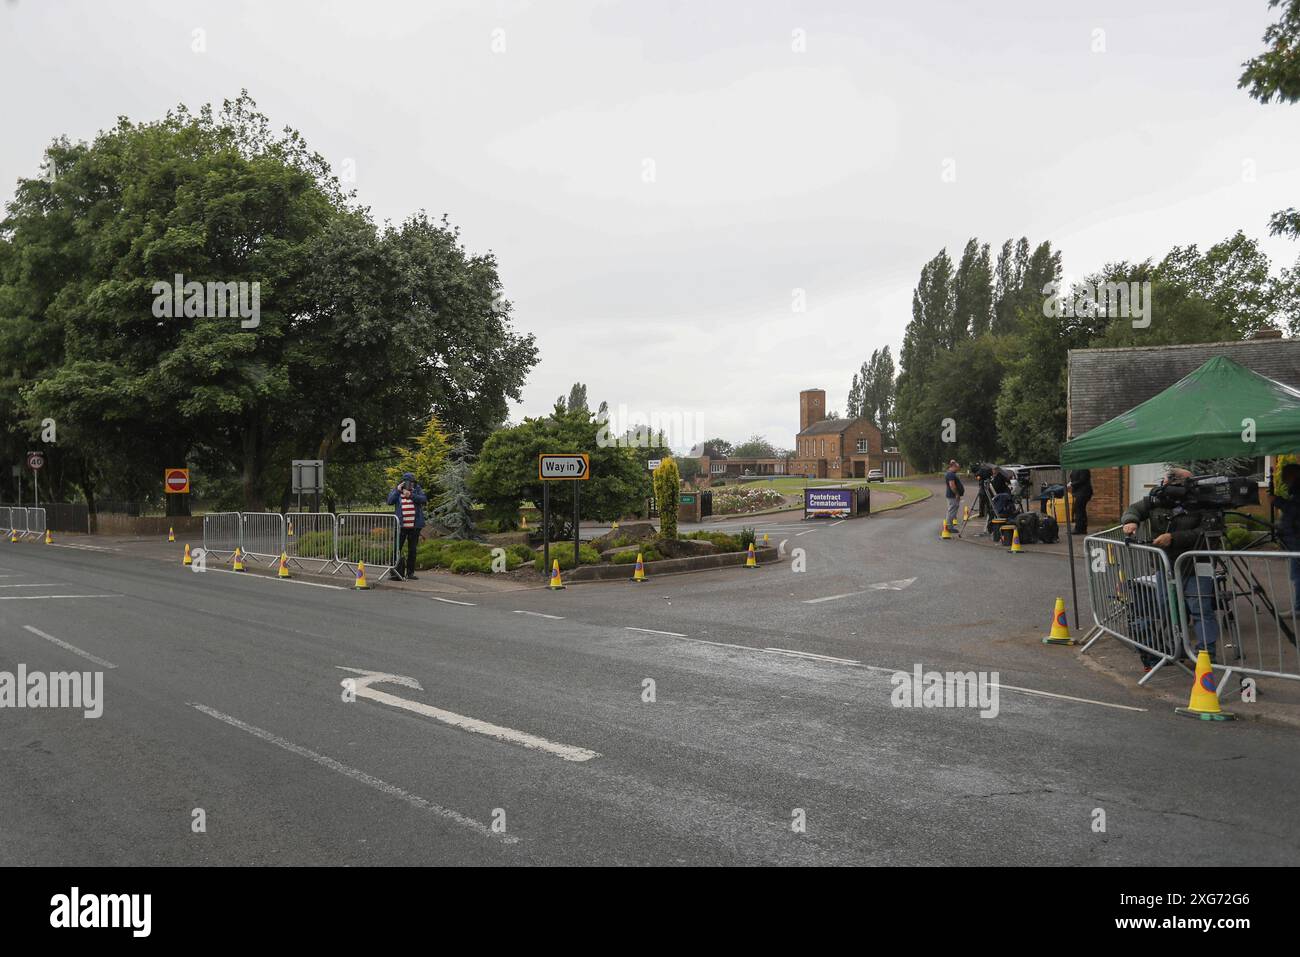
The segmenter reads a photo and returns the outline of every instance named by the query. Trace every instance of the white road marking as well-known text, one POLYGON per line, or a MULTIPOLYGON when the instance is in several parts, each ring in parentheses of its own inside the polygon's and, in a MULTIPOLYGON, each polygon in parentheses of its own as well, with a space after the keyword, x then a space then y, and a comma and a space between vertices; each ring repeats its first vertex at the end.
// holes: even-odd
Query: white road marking
POLYGON ((817 598, 803 601, 803 603, 818 603, 836 600, 863 594, 873 590, 891 590, 900 591, 908 587, 918 579, 913 578, 873 584, 862 590, 817 598))
POLYGON ((86 599, 101 598, 124 597, 122 594, 70 594, 66 595, 44 595, 0 596, 0 600, 28 600, 51 599, 86 599))
POLYGON ((795 537, 799 537, 816 531, 819 529, 810 529, 796 533, 795 537))
POLYGON ((556 620, 564 620, 564 616, 559 616, 524 610, 516 610, 512 613, 556 620))
POLYGON ((445 603, 463 606, 476 606, 476 603, 455 600, 434 596, 432 596, 432 600, 445 603))
POLYGON ((825 662, 861 666, 861 662, 854 659, 841 658, 788 649, 774 648, 763 648, 763 652, 810 659, 825 662))
POLYGON ((58 587, 58 583, 26 583, 24 584, 8 584, 0 585, 0 588, 35 587, 58 587))
POLYGON ((847 521, 843 519, 832 524, 827 527, 833 528, 845 523, 843 522, 847 521))
POLYGON ((634 627, 626 627, 625 630, 681 638, 687 638, 688 636, 679 633, 634 627))
POLYGON ((324 583, 310 582, 292 578, 282 580, 277 577, 245 572, 237 572, 231 569, 212 568, 210 567, 196 574, 204 574, 215 572, 236 575, 248 579, 256 579, 273 582, 286 582, 291 584, 304 585, 336 590, 351 590, 346 586, 335 585, 324 583))
POLYGON ((595 752, 584 748, 553 742, 535 735, 472 718, 392 695, 369 687, 371 683, 388 682, 423 691, 418 681, 409 677, 339 666, 340 669, 362 675, 361 679, 354 679, 356 695, 432 718, 455 727, 554 755, 568 761, 582 762, 600 756, 595 752))
POLYGON ((293 743, 272 733, 256 727, 202 704, 190 702, 191 707, 231 726, 251 734, 267 742, 366 785, 390 796, 398 798, 421 810, 427 811, 468 828, 485 837, 499 840, 507 844, 517 844, 520 839, 512 835, 498 834, 486 825, 456 811, 443 807, 357 769, 346 766, 334 759, 293 743))
POLYGON ((23 625, 25 630, 60 647, 95 663, 106 669, 116 669, 116 665, 46 633, 30 625, 23 625))
POLYGON ((51 547, 67 548, 96 551, 118 551, 121 549, 106 547, 81 544, 61 543, 51 542, 51 547))
POLYGON ((1149 709, 1106 702, 1020 687, 1000 684, 992 685, 1003 690, 1029 695, 1052 698, 1107 707, 1116 709, 1140 712, 1145 712, 1149 709))

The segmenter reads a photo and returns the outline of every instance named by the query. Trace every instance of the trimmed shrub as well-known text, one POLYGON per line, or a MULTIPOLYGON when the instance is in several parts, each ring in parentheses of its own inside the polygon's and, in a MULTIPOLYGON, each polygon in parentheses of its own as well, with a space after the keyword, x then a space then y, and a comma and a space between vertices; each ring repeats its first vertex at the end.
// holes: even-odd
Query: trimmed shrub
POLYGON ((745 551, 748 545, 742 543, 739 537, 728 533, 712 531, 703 531, 690 534, 684 537, 690 539, 708 541, 714 545, 720 553, 745 551))
POLYGON ((660 522, 660 534, 666 538, 676 538, 679 501, 680 475, 675 460, 670 457, 665 457, 653 473, 653 485, 660 522))
MULTIPOLYGON (((629 564, 635 564, 637 552, 633 551, 616 553, 610 560, 610 563, 618 565, 629 564)), ((661 560, 663 556, 653 548, 647 548, 642 551, 643 562, 649 562, 661 560)))
MULTIPOLYGON (((561 569, 565 570, 574 568, 573 557, 573 550, 571 545, 560 544, 552 546, 551 555, 552 561, 559 560, 561 569)), ((599 564, 601 560, 600 552, 588 545, 580 545, 579 554, 581 564, 599 564)), ((549 573, 550 567, 543 567, 543 553, 537 552, 534 562, 534 567, 536 571, 549 573)))

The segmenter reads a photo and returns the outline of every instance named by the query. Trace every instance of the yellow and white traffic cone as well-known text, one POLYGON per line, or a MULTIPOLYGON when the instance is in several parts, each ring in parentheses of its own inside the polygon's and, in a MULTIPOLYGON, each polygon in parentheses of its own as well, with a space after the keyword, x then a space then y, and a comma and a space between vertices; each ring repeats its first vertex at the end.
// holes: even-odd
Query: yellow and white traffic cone
POLYGON ((245 571, 240 548, 237 546, 234 552, 233 559, 233 570, 237 572, 241 572, 245 571))
POLYGON ((1202 648, 1198 654, 1194 681, 1187 708, 1175 708, 1177 714, 1209 721, 1219 721, 1234 720, 1237 715, 1221 710, 1217 693, 1217 685, 1208 651, 1202 648))
POLYGON ((367 580, 363 561, 357 562, 357 574, 354 583, 354 590, 368 590, 370 587, 367 580))
POLYGON ((751 542, 748 547, 746 559, 744 567, 747 569, 753 569, 758 567, 757 564, 754 544, 751 542))
POLYGON ((964 505, 963 523, 969 522, 970 518, 970 505, 964 505))
POLYGON ((611 525, 611 532, 617 531, 619 527, 619 524, 617 520, 614 520, 611 525))
POLYGON ((952 536, 951 536, 947 520, 945 519, 942 524, 941 539, 944 540, 950 540, 952 536))
POLYGON ((10 540, 11 543, 16 543, 18 540, 18 534, 16 529, 11 529, 10 540))
POLYGON ((634 573, 630 581, 636 583, 644 583, 646 580, 643 557, 642 553, 638 552, 635 564, 634 573))
POLYGON ((1067 618, 1065 600, 1059 596, 1056 600, 1049 635, 1042 639, 1042 644, 1071 645, 1076 644, 1070 635, 1067 618))
POLYGON ((282 551, 279 561, 278 577, 282 579, 287 579, 291 577, 288 569, 287 560, 287 553, 282 551))
POLYGON ((764 532, 763 538, 764 546, 766 547, 770 546, 770 541, 768 533, 764 532))
POLYGON ((174 543, 175 539, 174 534, 174 527, 169 525, 168 540, 169 543, 174 543))
POLYGON ((550 590, 560 590, 565 588, 562 582, 558 559, 554 559, 551 574, 548 586, 550 590))
POLYGON ((53 543, 51 531, 47 528, 45 532, 44 540, 44 544, 49 545, 53 543))
POLYGON ((183 566, 192 566, 192 561, 190 545, 187 542, 184 549, 183 562, 183 566))
POLYGON ((1017 528, 1013 529, 1012 543, 1010 549, 1011 554, 1022 554, 1024 550, 1021 545, 1017 528))
POLYGON ((287 529, 286 533, 287 537, 294 537, 294 530, 293 523, 290 517, 287 521, 287 529))

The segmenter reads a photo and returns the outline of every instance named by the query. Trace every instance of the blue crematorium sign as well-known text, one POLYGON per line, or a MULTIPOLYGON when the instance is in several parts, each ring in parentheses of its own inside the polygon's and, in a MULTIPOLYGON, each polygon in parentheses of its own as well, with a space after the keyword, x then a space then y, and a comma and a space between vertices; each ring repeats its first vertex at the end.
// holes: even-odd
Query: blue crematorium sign
POLYGON ((816 488, 810 487, 805 489, 805 518, 846 518, 869 512, 869 490, 865 488, 816 488))

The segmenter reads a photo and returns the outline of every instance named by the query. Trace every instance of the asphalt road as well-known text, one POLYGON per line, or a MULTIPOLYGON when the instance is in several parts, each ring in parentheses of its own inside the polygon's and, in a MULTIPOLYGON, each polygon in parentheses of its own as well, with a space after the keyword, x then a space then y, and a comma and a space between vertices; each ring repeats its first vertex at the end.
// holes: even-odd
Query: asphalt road
POLYGON ((121 553, 0 542, 0 671, 104 670, 103 717, 62 709, 0 709, 0 864, 1216 864, 1293 864, 1300 860, 1300 764, 1294 732, 1250 723, 1211 725, 1180 718, 1145 694, 1083 666, 1073 650, 1039 645, 1056 595, 1069 593, 1062 561, 938 541, 941 503, 932 501, 864 520, 806 525, 789 516, 760 527, 787 552, 780 565, 660 578, 641 586, 616 582, 445 599, 381 588, 365 593, 132 559, 121 553), (999 714, 987 719, 972 708, 894 708, 891 672, 928 669, 999 672, 999 714), (360 671, 400 676, 409 683, 371 681, 360 671), (194 833, 195 809, 202 809, 207 831, 194 833), (345 702, 344 680, 355 680, 356 699, 345 702))

